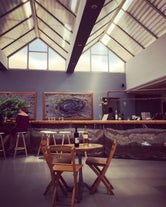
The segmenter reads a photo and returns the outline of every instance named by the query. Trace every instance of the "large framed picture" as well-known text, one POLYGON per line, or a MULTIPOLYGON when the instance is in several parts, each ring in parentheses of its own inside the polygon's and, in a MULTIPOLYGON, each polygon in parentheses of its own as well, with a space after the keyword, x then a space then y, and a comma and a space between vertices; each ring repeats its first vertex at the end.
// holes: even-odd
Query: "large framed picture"
POLYGON ((43 119, 69 119, 88 120, 93 119, 93 93, 87 93, 81 92, 83 93, 71 92, 44 92, 43 95, 43 119))
POLYGON ((26 108, 27 111, 30 119, 32 120, 36 119, 36 92, 20 92, 4 91, 0 91, 0 112, 1 116, 5 117, 8 119, 16 118, 15 117, 18 112, 18 110, 21 106, 22 107, 26 108))

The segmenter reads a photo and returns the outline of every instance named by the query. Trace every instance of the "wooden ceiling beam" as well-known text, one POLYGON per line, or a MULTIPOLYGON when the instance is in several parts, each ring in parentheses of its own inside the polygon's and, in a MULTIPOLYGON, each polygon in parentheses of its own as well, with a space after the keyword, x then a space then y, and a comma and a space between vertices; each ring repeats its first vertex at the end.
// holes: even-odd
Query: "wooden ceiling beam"
POLYGON ((105 0, 88 0, 85 2, 86 1, 81 1, 80 9, 78 13, 80 15, 77 19, 75 27, 75 29, 73 32, 73 38, 71 48, 68 55, 66 63, 66 72, 69 73, 73 73, 76 65, 81 55, 85 45, 92 30, 97 19, 104 4, 105 0), (82 10, 82 14, 81 12, 82 10))

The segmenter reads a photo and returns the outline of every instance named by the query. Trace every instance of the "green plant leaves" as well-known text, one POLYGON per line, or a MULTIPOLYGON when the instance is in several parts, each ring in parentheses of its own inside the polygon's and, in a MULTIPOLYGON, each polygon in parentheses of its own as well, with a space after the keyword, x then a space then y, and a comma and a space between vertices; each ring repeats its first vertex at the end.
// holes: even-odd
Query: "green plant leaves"
POLYGON ((29 106, 25 100, 17 97, 4 97, 6 98, 1 98, 0 101, 0 114, 5 117, 12 118, 10 117, 16 116, 16 115, 19 111, 20 108, 28 108, 29 106))

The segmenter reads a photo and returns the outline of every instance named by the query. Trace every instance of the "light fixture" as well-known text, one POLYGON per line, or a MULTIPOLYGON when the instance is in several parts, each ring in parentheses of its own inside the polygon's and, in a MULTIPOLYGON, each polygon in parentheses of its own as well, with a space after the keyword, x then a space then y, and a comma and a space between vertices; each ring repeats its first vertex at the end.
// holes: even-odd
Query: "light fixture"
POLYGON ((81 47, 82 47, 82 44, 81 43, 77 43, 79 44, 76 46, 81 47))
POLYGON ((95 10, 95 8, 96 10, 98 6, 96 4, 92 4, 91 7, 91 9, 95 10))

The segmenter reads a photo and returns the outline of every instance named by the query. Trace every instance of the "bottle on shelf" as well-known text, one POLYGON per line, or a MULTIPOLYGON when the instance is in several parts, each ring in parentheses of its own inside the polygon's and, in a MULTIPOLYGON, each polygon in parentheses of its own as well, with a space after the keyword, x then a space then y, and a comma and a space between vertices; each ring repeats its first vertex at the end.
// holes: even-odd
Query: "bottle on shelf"
POLYGON ((84 127, 83 135, 82 133, 83 137, 83 143, 86 145, 90 144, 89 143, 88 134, 88 130, 86 124, 84 127))
POLYGON ((79 147, 79 134, 77 130, 77 126, 75 129, 74 136, 74 145, 75 147, 79 147))
POLYGON ((116 109, 115 112, 115 120, 118 120, 118 113, 116 109))
POLYGON ((121 118, 121 114, 118 115, 118 120, 119 120, 123 119, 121 118))

